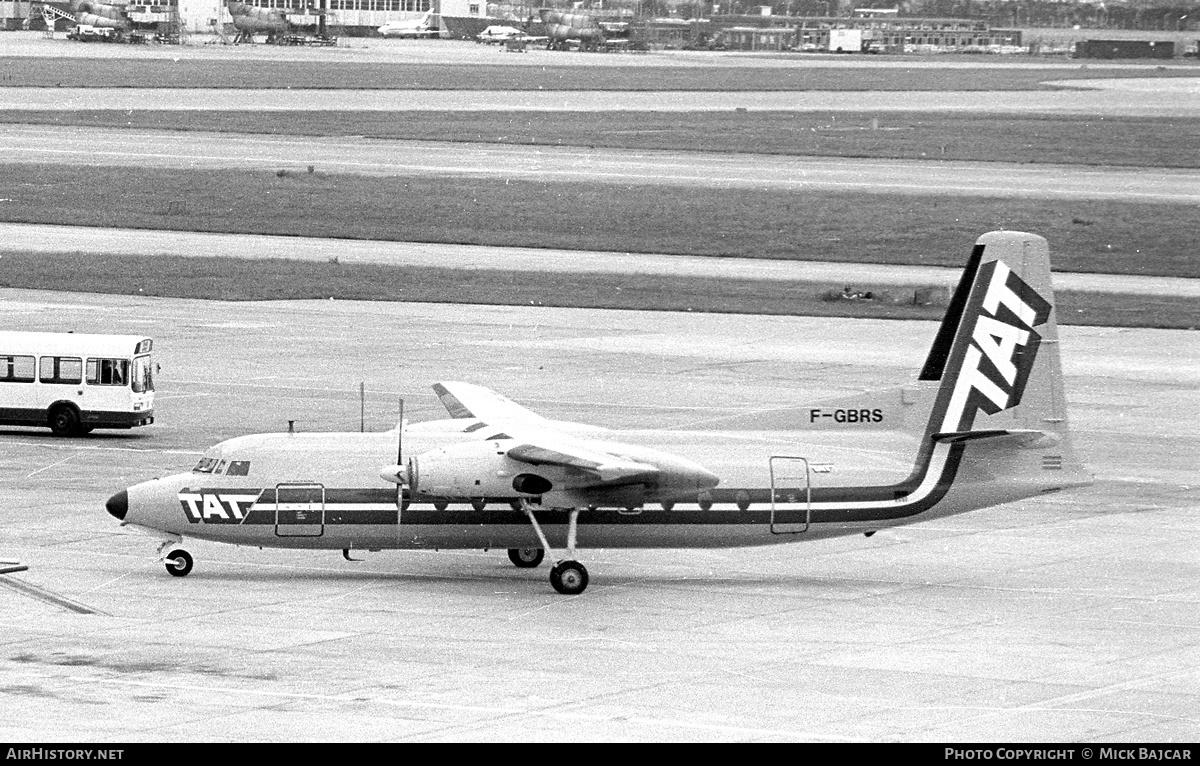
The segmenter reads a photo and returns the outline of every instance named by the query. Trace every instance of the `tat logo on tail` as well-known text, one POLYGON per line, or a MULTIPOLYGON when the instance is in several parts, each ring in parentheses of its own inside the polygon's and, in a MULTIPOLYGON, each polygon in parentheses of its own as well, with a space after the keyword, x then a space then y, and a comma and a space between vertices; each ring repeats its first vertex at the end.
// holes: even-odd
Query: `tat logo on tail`
POLYGON ((1017 406, 1020 402, 1035 361, 1042 337, 1033 329, 1048 321, 1052 305, 1027 284, 1002 261, 997 260, 981 265, 960 330, 953 358, 961 360, 941 431, 965 431, 970 429, 979 410, 991 415, 1017 406))

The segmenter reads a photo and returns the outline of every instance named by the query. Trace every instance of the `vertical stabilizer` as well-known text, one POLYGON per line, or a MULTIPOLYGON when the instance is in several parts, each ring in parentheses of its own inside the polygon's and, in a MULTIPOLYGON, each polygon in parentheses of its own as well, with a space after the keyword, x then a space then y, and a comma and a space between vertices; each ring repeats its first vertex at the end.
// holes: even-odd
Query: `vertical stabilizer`
MULTIPOLYGON (((967 454, 996 472, 1052 484, 1075 485, 1089 481, 1077 460, 1070 443, 1047 241, 1038 235, 1018 232, 991 232, 979 238, 971 261, 975 266, 969 289, 955 294, 962 303, 953 339, 946 348, 939 389, 928 427, 933 442, 977 443, 967 454)), ((938 366, 936 343, 924 372, 938 366)), ((937 340, 944 343, 945 325, 937 340)))
POLYGON ((979 238, 975 253, 979 261, 946 362, 937 409, 943 412, 939 432, 961 432, 994 428, 1055 429, 1066 422, 1056 321, 1050 277, 1048 244, 1041 236, 1015 232, 992 232, 979 238))

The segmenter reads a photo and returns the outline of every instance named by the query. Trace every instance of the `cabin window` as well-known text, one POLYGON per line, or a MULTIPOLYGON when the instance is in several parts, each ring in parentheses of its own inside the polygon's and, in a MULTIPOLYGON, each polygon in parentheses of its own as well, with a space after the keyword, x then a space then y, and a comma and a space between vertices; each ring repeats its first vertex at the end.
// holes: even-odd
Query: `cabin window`
POLYGON ((31 356, 0 355, 0 382, 15 382, 24 383, 35 382, 35 358, 31 356))
POLYGON ((87 384, 92 385, 102 385, 125 386, 129 384, 129 361, 122 359, 89 359, 87 363, 87 384))
POLYGON ((82 358, 62 357, 42 357, 40 361, 40 379, 41 383, 62 384, 78 384, 82 382, 83 362, 82 358))

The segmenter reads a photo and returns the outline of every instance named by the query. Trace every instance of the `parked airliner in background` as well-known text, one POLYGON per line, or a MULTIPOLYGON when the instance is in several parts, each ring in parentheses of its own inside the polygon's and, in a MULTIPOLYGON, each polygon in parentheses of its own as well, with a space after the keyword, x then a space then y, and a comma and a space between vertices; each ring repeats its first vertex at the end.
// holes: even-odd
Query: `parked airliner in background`
POLYGON ((477 43, 491 44, 494 43, 501 43, 515 39, 526 39, 528 35, 522 30, 512 26, 496 25, 485 27, 475 38, 477 43))
POLYGON ((420 17, 389 22, 377 28, 377 32, 384 37, 412 38, 435 37, 441 34, 438 25, 431 23, 432 12, 429 12, 420 17))
POLYGON ((180 577, 192 570, 193 558, 178 546, 185 537, 264 547, 341 549, 348 560, 352 549, 506 548, 518 567, 535 567, 552 547, 567 549, 550 570, 550 582, 559 593, 579 594, 588 586, 588 571, 575 559, 577 547, 679 548, 753 546, 862 534, 1090 484, 1091 478, 1074 452, 1068 427, 1046 240, 1032 234, 994 231, 979 238, 918 378, 908 385, 811 404, 777 402, 779 408, 730 420, 732 430, 616 431, 545 419, 489 389, 460 382, 434 386, 452 418, 413 424, 388 433, 263 434, 236 438, 211 447, 192 471, 138 484, 112 496, 105 507, 116 519, 162 538, 167 571, 180 577))

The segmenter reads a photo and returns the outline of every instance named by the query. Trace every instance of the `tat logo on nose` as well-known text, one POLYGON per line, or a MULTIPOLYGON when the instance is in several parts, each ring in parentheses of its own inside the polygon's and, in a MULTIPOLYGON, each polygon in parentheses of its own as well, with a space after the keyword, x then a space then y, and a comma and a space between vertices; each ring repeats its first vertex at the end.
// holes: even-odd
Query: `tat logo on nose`
POLYGON ((218 493, 203 490, 195 491, 184 490, 177 493, 182 510, 190 523, 198 523, 202 521, 207 524, 240 524, 257 498, 257 494, 218 493))

